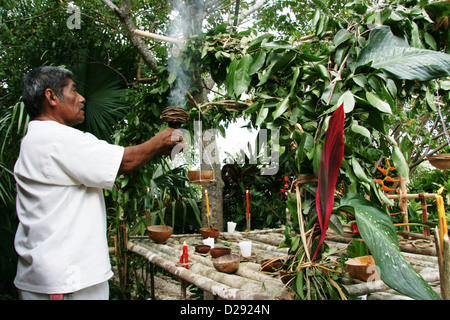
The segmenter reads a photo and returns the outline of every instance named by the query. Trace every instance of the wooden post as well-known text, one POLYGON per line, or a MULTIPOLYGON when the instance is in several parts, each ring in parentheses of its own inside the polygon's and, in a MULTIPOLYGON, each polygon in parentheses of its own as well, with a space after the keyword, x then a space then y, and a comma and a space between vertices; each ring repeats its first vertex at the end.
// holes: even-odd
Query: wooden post
POLYGON ((152 263, 150 263, 150 273, 151 289, 151 296, 152 300, 156 300, 155 293, 154 276, 154 264, 152 263))
POLYGON ((440 237, 439 232, 439 227, 436 227, 435 231, 435 235, 436 241, 435 240, 436 247, 436 251, 438 258, 440 281, 441 295, 444 300, 450 300, 450 241, 448 237, 444 236, 443 247, 441 247, 440 237))
MULTIPOLYGON (((428 220, 427 204, 426 199, 424 195, 424 193, 420 193, 419 196, 421 202, 422 210, 422 222, 427 222, 428 220)), ((430 231, 429 227, 423 227, 423 234, 426 236, 430 236, 430 231)))
POLYGON ((181 300, 186 300, 186 283, 182 278, 181 281, 181 300))
MULTIPOLYGON (((403 181, 400 182, 400 195, 399 206, 403 213, 403 223, 408 223, 408 212, 407 199, 406 197, 407 193, 407 189, 405 179, 400 173, 399 175, 399 179, 403 181)), ((410 230, 409 226, 405 224, 404 229, 404 231, 409 232, 410 230)))
POLYGON ((119 222, 117 232, 117 255, 118 269, 120 285, 120 289, 122 296, 123 300, 130 300, 131 297, 128 288, 128 280, 127 255, 127 229, 125 219, 120 219, 119 222))

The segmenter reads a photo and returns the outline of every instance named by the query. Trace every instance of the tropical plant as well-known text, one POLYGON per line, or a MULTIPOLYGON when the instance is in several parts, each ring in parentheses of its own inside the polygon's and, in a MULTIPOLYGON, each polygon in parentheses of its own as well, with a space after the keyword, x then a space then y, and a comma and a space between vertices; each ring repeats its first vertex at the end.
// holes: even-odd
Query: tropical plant
POLYGON ((321 234, 318 245, 312 258, 313 261, 318 254, 321 244, 324 242, 329 221, 333 210, 335 195, 336 184, 344 153, 344 140, 343 133, 345 120, 344 117, 344 104, 342 103, 329 119, 329 126, 325 136, 324 147, 321 156, 321 160, 319 169, 318 184, 316 194, 316 208, 318 215, 318 222, 321 230, 321 234))
POLYGON ((361 235, 368 247, 375 260, 380 276, 385 283, 392 288, 402 293, 415 299, 424 300, 437 300, 441 299, 440 297, 409 263, 401 252, 399 246, 396 231, 389 215, 379 207, 357 194, 349 194, 341 200, 339 210, 346 210, 355 216, 361 235))

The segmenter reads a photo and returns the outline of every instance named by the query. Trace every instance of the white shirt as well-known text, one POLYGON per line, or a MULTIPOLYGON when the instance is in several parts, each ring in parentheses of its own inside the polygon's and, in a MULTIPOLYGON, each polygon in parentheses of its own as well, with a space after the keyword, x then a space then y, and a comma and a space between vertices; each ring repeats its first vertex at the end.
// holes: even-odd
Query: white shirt
POLYGON ((17 201, 16 206, 19 223, 15 239, 15 248, 19 256, 18 268, 14 284, 21 290, 50 294, 59 293, 70 293, 107 280, 112 276, 108 251, 106 217, 103 189, 112 189, 122 160, 124 148, 99 140, 92 135, 53 121, 31 121, 28 126, 28 131, 21 144, 20 154, 14 168, 14 172, 17 185, 17 201))

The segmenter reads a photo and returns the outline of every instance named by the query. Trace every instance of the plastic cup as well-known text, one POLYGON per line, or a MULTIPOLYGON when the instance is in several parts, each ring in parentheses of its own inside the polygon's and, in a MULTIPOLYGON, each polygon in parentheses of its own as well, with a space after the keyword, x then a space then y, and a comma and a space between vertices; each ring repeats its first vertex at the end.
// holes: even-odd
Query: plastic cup
POLYGON ((252 242, 250 241, 243 241, 239 242, 239 248, 240 246, 241 253, 243 257, 251 257, 251 252, 252 242))

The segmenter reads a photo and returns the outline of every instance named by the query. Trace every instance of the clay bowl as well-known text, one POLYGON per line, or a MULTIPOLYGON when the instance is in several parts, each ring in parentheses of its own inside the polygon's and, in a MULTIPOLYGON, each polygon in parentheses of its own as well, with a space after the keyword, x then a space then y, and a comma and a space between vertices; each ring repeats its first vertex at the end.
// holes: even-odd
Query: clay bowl
POLYGON ((450 169, 450 154, 448 153, 443 153, 445 154, 441 154, 430 156, 427 158, 430 163, 431 164, 435 167, 439 169, 450 169))
POLYGON ((214 176, 214 172, 212 171, 207 171, 204 170, 200 171, 188 171, 188 177, 191 181, 206 180, 212 180, 214 176))
POLYGON ((196 245, 195 250, 196 252, 203 253, 207 253, 209 252, 211 247, 208 245, 202 244, 198 244, 200 245, 196 245))
POLYGON ((350 276, 357 279, 364 281, 368 281, 370 276, 370 280, 379 280, 380 277, 375 266, 375 262, 372 255, 367 255, 369 256, 364 256, 358 257, 345 261, 346 268, 350 276))
POLYGON ((230 273, 232 273, 236 271, 239 267, 240 260, 240 256, 237 254, 227 254, 213 260, 213 264, 216 269, 217 270, 221 272, 230 273))
POLYGON ((220 231, 216 228, 201 228, 200 231, 204 239, 209 238, 215 238, 215 239, 219 237, 220 231))
POLYGON ((262 271, 271 272, 277 271, 279 269, 283 266, 285 261, 282 259, 264 259, 260 261, 261 267, 261 269, 262 271))
POLYGON ((226 247, 215 247, 210 250, 210 253, 213 258, 217 258, 221 256, 230 254, 231 253, 231 249, 226 247))
POLYGON ((151 239, 156 242, 159 243, 165 242, 172 234, 173 230, 172 227, 168 226, 158 225, 153 225, 148 227, 147 226, 147 231, 150 238, 151 239))

